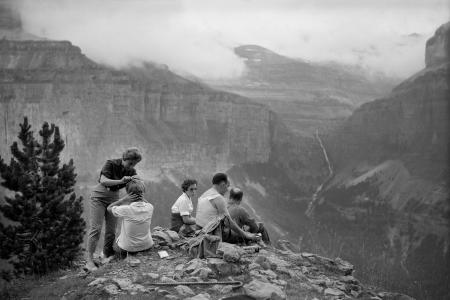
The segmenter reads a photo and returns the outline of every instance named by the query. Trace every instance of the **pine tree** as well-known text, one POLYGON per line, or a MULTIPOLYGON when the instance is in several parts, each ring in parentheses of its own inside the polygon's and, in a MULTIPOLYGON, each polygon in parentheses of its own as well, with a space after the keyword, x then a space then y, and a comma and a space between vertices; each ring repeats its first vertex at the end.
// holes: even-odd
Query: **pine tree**
POLYGON ((73 188, 76 182, 75 168, 72 160, 60 167, 60 154, 65 146, 57 126, 45 122, 39 132, 40 142, 34 137, 30 124, 25 116, 18 138, 23 146, 19 150, 19 144, 15 141, 11 147, 12 157, 8 166, 0 155, 0 174, 3 180, 1 184, 9 190, 15 192, 13 197, 5 197, 6 204, 0 206, 0 211, 6 219, 10 221, 8 226, 0 224, 0 258, 9 260, 14 266, 17 273, 34 274, 43 274, 49 271, 68 266, 80 252, 85 230, 85 222, 82 218, 82 197, 76 197, 73 188))

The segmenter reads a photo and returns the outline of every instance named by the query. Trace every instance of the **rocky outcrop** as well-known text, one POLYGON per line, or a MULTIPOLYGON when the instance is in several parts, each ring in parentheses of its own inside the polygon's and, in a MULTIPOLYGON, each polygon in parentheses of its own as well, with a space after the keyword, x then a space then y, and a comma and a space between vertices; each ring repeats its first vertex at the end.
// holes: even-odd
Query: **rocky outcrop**
POLYGON ((450 58, 450 29, 449 31, 450 25, 450 21, 437 29, 434 36, 428 40, 426 44, 425 55, 425 63, 427 68, 431 67, 438 66, 444 63, 449 62, 450 58))
MULTIPOLYGON (((387 300, 412 298, 398 293, 386 292, 381 289, 363 284, 353 276, 354 266, 338 258, 332 259, 309 253, 297 253, 270 248, 262 249, 258 252, 248 253, 238 261, 230 263, 221 258, 191 259, 181 249, 167 249, 169 257, 162 259, 157 256, 158 249, 152 249, 124 261, 116 260, 104 265, 95 274, 77 270, 65 271, 65 275, 56 280, 56 284, 63 287, 51 292, 53 296, 63 297, 67 299, 83 299, 91 297, 150 297, 160 299, 229 299, 285 299, 378 299, 387 300), (202 270, 209 269, 208 276, 200 276, 202 270), (221 272, 224 269, 234 269, 234 273, 221 272), (140 264, 130 264, 135 260, 139 260, 140 264), (220 264, 220 268, 213 267, 220 264)), ((22 297, 38 294, 45 298, 48 283, 44 283, 29 294, 22 297)))

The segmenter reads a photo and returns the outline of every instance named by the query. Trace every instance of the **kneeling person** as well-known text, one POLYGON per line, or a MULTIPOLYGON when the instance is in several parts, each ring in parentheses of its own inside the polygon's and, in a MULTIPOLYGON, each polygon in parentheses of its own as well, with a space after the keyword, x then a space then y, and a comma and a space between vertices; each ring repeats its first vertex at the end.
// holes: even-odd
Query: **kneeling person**
POLYGON ((153 242, 150 229, 151 222, 153 211, 153 206, 144 199, 143 195, 145 191, 145 186, 142 180, 132 179, 126 186, 126 190, 129 196, 110 204, 107 209, 110 212, 116 217, 122 218, 120 234, 116 242, 121 250, 129 252, 137 252, 146 250, 153 246, 153 242))
POLYGON ((270 244, 270 239, 268 234, 262 223, 260 222, 257 223, 241 205, 243 197, 243 192, 238 188, 232 188, 230 191, 230 200, 228 206, 228 210, 231 217, 236 223, 240 228, 248 228, 248 231, 252 233, 260 233, 262 239, 266 244, 270 244))

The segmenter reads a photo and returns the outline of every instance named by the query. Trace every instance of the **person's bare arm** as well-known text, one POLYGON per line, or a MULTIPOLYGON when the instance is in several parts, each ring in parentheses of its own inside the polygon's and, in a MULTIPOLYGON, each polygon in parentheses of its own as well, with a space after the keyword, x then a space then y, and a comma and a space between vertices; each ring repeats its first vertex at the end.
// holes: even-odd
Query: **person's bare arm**
POLYGON ((226 206, 226 203, 223 201, 218 197, 212 200, 211 200, 217 209, 220 215, 224 215, 228 218, 230 226, 230 230, 231 229, 246 239, 252 240, 256 240, 257 239, 256 235, 253 234, 248 232, 243 231, 234 221, 231 217, 226 206))
POLYGON ((120 180, 116 180, 110 179, 103 175, 101 175, 100 178, 100 183, 105 186, 113 186, 126 183, 131 180, 131 177, 129 176, 125 176, 121 179, 120 180))
POLYGON ((112 213, 112 209, 114 206, 118 206, 128 204, 136 200, 140 196, 129 194, 127 194, 122 198, 110 204, 107 208, 108 212, 112 213))

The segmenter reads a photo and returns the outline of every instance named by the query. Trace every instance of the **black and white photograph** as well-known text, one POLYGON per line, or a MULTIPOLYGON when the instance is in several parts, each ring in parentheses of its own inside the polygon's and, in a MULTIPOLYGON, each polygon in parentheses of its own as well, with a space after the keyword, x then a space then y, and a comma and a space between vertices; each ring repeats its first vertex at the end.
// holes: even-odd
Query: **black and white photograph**
POLYGON ((0 299, 115 300, 267 300, 345 300, 442 300, 450 298, 450 0, 0 0, 0 299))

